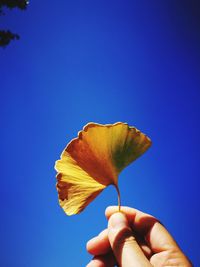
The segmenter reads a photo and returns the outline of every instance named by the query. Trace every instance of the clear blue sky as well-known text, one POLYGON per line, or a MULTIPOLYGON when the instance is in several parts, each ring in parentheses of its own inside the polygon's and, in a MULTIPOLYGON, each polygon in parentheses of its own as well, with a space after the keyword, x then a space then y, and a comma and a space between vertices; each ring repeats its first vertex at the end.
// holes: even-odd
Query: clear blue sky
POLYGON ((65 146, 87 122, 112 123, 119 121, 126 122, 140 129, 152 139, 153 145, 147 153, 122 172, 119 181, 122 198, 122 204, 134 207, 157 216, 169 230, 196 266, 200 266, 199 242, 200 238, 199 192, 200 132, 200 7, 197 1, 166 0, 162 1, 108 1, 80 1, 74 0, 42 1, 31 1, 27 11, 12 11, 0 18, 1 26, 20 34, 22 39, 13 42, 5 49, 0 49, 0 118, 1 178, 0 195, 1 215, 0 226, 1 252, 0 263, 2 267, 74 267, 85 266, 90 258, 85 249, 85 242, 107 226, 104 211, 107 206, 118 203, 115 188, 109 187, 80 215, 67 217, 58 205, 55 178, 54 164, 65 146))

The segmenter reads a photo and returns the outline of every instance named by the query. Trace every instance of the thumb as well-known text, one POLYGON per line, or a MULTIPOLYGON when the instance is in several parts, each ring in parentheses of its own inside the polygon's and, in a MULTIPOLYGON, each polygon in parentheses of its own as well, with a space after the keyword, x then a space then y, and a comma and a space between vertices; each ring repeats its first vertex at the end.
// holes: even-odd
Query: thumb
POLYGON ((108 236, 111 247, 118 263, 120 267, 148 267, 152 266, 143 253, 137 242, 129 225, 126 217, 123 213, 119 212, 113 214, 110 218, 108 222, 108 236))

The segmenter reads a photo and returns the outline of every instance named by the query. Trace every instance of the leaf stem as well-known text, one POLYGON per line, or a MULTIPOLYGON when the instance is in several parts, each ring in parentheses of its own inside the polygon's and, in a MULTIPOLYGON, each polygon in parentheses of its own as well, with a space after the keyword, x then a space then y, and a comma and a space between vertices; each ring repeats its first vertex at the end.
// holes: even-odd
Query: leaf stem
POLYGON ((121 209, 121 202, 120 193, 118 185, 115 185, 116 191, 117 189, 118 199, 118 203, 119 213, 121 209))

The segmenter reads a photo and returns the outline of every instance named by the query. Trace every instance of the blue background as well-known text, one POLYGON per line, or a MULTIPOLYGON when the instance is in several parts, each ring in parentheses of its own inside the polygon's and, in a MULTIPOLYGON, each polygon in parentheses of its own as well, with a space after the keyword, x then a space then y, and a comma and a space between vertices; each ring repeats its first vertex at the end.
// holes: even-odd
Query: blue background
POLYGON ((1 211, 0 228, 1 250, 0 265, 7 267, 38 267, 85 266, 91 257, 85 250, 85 242, 107 226, 104 211, 108 205, 117 204, 117 197, 114 187, 109 187, 80 215, 67 217, 58 205, 55 178, 54 164, 65 146, 85 124, 91 121, 102 123, 126 122, 138 128, 149 136, 153 142, 151 149, 121 173, 119 181, 123 205, 128 205, 155 215, 161 220, 196 266, 200 266, 199 242, 200 238, 199 194, 200 128, 199 122, 200 104, 200 9, 198 1, 181 1, 176 0, 162 1, 95 1, 37 0, 31 2, 27 11, 7 11, 5 16, 0 17, 1 27, 7 28, 21 35, 21 39, 0 50, 0 116, 1 129, 0 133, 1 165, 0 207, 1 211))

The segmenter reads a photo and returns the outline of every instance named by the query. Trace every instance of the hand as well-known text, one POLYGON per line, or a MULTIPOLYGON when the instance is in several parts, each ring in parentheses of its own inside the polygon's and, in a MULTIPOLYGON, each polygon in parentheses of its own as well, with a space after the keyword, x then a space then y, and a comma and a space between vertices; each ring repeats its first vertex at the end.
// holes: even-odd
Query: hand
POLYGON ((106 216, 108 220, 108 228, 103 231, 96 237, 87 242, 87 251, 95 256, 92 261, 86 267, 112 267, 116 266, 125 267, 148 267, 152 266, 159 267, 157 266, 167 267, 171 266, 192 267, 192 265, 172 237, 161 223, 154 217, 132 208, 126 207, 122 207, 120 212, 118 212, 118 207, 115 206, 106 208, 106 216))

